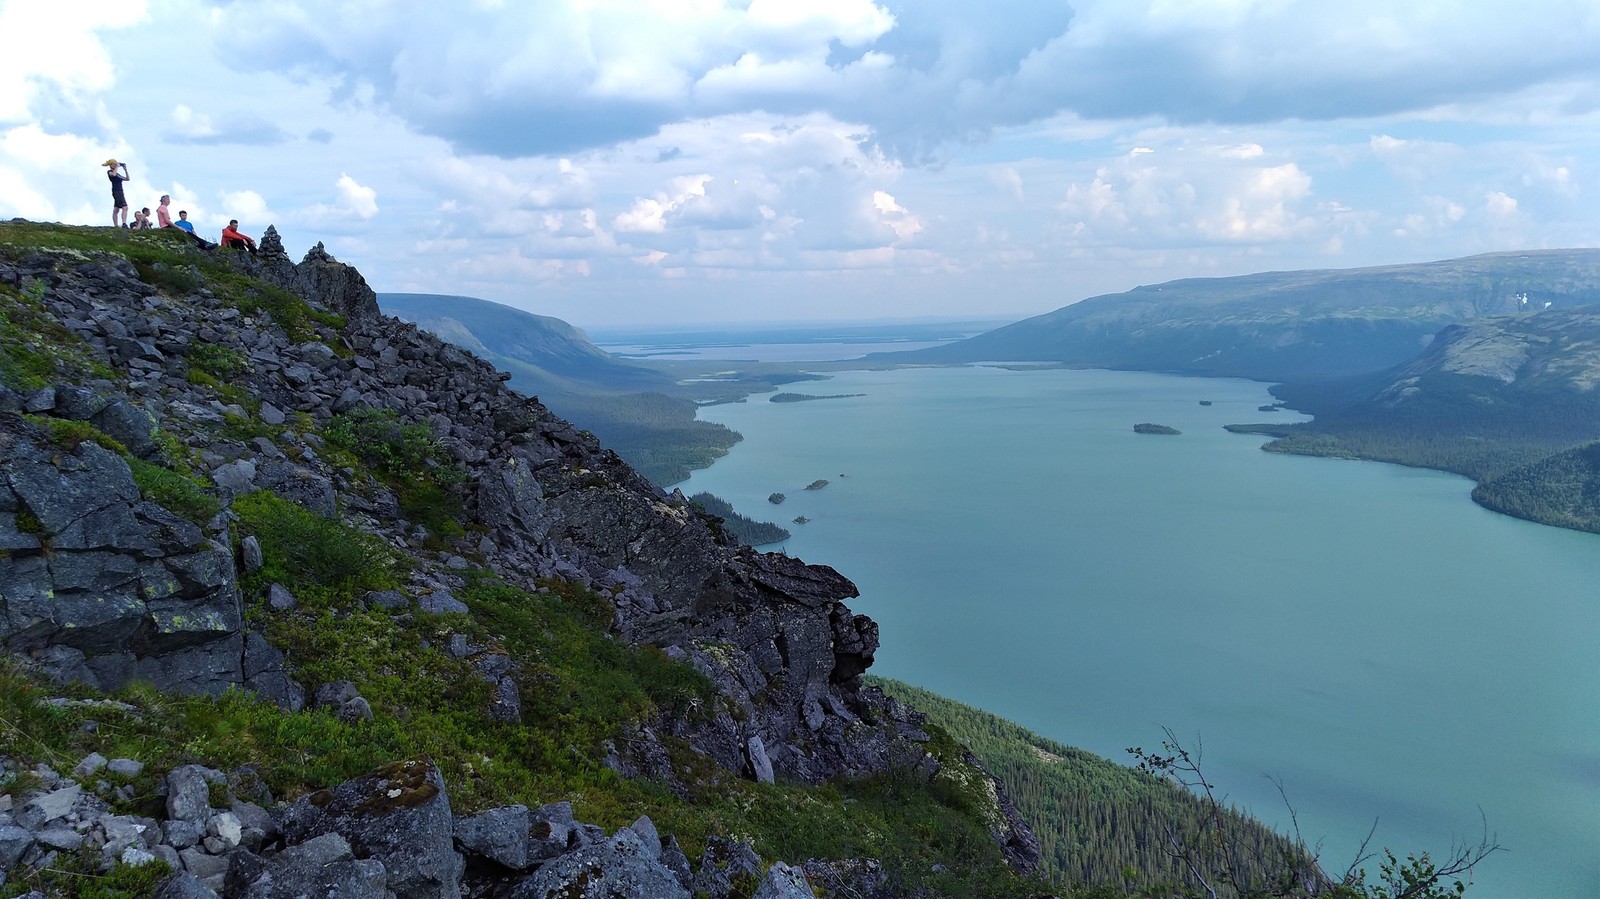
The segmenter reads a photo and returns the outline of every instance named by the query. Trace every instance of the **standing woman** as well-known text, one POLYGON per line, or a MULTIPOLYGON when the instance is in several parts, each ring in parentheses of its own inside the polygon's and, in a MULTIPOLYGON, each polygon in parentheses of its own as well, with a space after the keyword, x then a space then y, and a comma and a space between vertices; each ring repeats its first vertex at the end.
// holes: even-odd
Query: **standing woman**
POLYGON ((114 206, 113 211, 113 227, 118 227, 120 214, 120 226, 124 227, 128 226, 128 204, 124 196, 123 183, 131 179, 126 165, 113 158, 102 164, 108 168, 107 176, 110 182, 114 206))

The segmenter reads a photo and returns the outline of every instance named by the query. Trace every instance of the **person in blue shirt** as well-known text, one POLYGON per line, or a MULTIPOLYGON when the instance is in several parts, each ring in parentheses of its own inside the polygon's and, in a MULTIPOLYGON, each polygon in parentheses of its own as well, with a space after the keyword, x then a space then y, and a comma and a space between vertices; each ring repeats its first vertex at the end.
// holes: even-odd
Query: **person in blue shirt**
POLYGON ((187 210, 180 210, 178 214, 179 218, 173 224, 173 226, 186 232, 195 240, 198 245, 204 249, 212 249, 216 246, 199 237, 195 230, 193 224, 187 219, 187 210))

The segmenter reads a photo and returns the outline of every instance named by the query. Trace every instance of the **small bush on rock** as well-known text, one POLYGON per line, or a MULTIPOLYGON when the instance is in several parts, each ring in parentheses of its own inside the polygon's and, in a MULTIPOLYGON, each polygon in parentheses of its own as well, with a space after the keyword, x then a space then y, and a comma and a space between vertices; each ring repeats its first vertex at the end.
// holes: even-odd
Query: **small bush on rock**
POLYGON ((257 536, 263 550, 264 566, 259 575, 266 582, 279 582, 297 594, 350 595, 360 591, 389 589, 396 584, 395 570, 399 563, 392 551, 376 537, 339 522, 321 517, 267 491, 256 491, 235 499, 231 507, 240 520, 241 534, 257 536))

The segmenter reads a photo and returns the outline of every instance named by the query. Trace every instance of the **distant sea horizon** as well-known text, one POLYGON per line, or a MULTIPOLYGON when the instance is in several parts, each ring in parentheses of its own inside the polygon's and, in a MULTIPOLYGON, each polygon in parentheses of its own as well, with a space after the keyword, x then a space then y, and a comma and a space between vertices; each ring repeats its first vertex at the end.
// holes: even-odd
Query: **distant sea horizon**
POLYGON ((818 322, 771 325, 730 324, 726 326, 676 329, 609 328, 586 331, 593 344, 619 357, 657 360, 724 359, 730 361, 781 363, 833 362, 857 359, 871 353, 915 350, 949 343, 1009 324, 1010 320, 956 319, 950 320, 875 322, 818 322))

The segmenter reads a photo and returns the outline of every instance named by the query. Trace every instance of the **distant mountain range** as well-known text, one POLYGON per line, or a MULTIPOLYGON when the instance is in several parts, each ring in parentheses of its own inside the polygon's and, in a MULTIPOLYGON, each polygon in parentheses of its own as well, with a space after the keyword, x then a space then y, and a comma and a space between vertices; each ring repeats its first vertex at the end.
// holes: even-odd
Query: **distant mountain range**
POLYGON ((377 296, 383 312, 410 322, 476 354, 511 374, 511 387, 537 397, 558 414, 592 433, 653 482, 664 487, 686 478, 691 470, 709 465, 742 438, 722 425, 696 420, 696 403, 677 387, 676 378, 664 371, 614 356, 595 346, 581 331, 562 320, 471 297, 429 294, 383 293, 377 296))
POLYGON ((1074 366, 1286 381, 1334 377, 1385 369, 1413 358, 1443 327, 1483 316, 1600 303, 1600 248, 1496 253, 1445 261, 1355 269, 1264 273, 1237 277, 1181 280, 1095 297, 967 339, 935 348, 868 357, 879 362, 955 363, 985 361, 1052 361, 1074 366))
POLYGON ((591 343, 584 333, 563 320, 519 310, 502 304, 466 296, 402 293, 381 293, 378 300, 384 312, 418 325, 450 342, 502 364, 516 363, 513 373, 518 389, 528 393, 669 390, 674 380, 665 373, 613 356, 591 343))
POLYGON ((1181 280, 1093 298, 958 342, 927 349, 868 357, 875 363, 1055 362, 1074 367, 1156 371, 1280 381, 1271 391, 1286 405, 1316 416, 1306 424, 1240 424, 1229 429, 1273 436, 1269 451, 1370 459, 1458 472, 1480 481, 1473 498, 1492 509, 1545 523, 1600 532, 1600 446, 1600 351, 1600 248, 1494 253, 1438 262, 1356 269, 1266 273, 1238 277, 1181 280))

